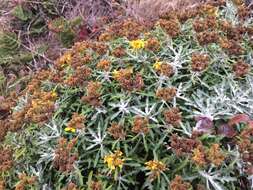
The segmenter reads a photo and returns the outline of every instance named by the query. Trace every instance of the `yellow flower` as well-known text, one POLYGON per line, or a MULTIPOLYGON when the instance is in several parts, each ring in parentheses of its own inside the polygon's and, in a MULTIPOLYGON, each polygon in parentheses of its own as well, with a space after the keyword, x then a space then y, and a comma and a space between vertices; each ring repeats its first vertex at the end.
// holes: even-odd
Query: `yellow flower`
POLYGON ((214 6, 210 5, 205 5, 203 8, 204 13, 208 14, 206 15, 217 17, 218 15, 218 8, 214 6))
POLYGON ((120 71, 116 70, 115 69, 112 73, 114 79, 115 79, 119 78, 120 74, 120 71))
POLYGON ((123 76, 132 74, 133 72, 133 67, 129 67, 129 68, 117 70, 115 70, 112 72, 113 78, 117 80, 118 79, 123 76))
POLYGON ((70 64, 72 60, 72 56, 70 52, 66 52, 63 56, 60 57, 59 62, 62 67, 66 66, 64 65, 69 65, 70 64))
POLYGON ((162 63, 161 61, 156 61, 153 66, 154 69, 158 71, 161 69, 162 63))
POLYGON ((63 130, 66 132, 70 132, 75 133, 76 131, 76 129, 71 127, 67 127, 63 130))
POLYGON ((207 11, 208 15, 216 17, 218 16, 218 8, 216 7, 212 9, 211 8, 208 12, 207 11))
POLYGON ((202 166, 206 164, 206 160, 205 156, 204 147, 202 145, 198 145, 197 148, 196 147, 193 151, 193 155, 192 159, 197 165, 202 166))
POLYGON ((145 41, 143 40, 132 40, 134 41, 130 41, 130 46, 135 50, 143 49, 145 46, 145 41))
POLYGON ((162 162, 160 161, 152 160, 145 163, 147 169, 153 171, 158 171, 160 172, 165 170, 166 169, 166 165, 162 162))
POLYGON ((221 165, 225 158, 225 157, 222 152, 219 144, 213 144, 209 150, 208 153, 208 160, 212 162, 213 164, 217 166, 221 165))
POLYGON ((123 154, 120 150, 116 150, 114 153, 107 155, 104 157, 104 163, 107 163, 108 168, 111 170, 115 170, 117 166, 118 167, 121 169, 122 168, 124 163, 124 159, 122 159, 123 154))
POLYGON ((54 99, 55 98, 57 97, 57 94, 54 90, 51 95, 54 99))

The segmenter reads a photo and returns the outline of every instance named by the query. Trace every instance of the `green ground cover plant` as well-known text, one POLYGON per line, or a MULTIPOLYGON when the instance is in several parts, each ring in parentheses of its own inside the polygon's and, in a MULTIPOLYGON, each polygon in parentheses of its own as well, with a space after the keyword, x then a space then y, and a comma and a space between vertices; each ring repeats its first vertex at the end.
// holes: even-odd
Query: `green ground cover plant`
MULTIPOLYGON (((133 19, 126 19, 120 22, 112 23, 97 39, 77 42, 52 64, 33 73, 28 83, 20 93, 10 93, 8 97, 1 98, 0 115, 0 189, 16 189, 97 190, 148 190, 230 190, 253 189, 253 74, 252 69, 253 27, 252 10, 239 1, 210 1, 210 2, 182 11, 171 11, 164 13, 151 29, 143 26, 133 19)), ((58 27, 69 30, 70 21, 63 20, 63 24, 56 23, 58 27)), ((18 48, 20 44, 11 41, 13 47, 18 48)))

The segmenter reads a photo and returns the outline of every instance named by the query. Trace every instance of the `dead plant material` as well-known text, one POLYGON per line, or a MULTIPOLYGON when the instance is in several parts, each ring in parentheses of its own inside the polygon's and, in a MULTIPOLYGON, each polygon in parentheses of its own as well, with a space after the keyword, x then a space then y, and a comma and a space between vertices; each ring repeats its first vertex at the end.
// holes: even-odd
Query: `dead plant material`
POLYGON ((250 65, 241 60, 238 61, 238 62, 233 65, 233 70, 237 78, 238 77, 243 77, 248 74, 251 68, 250 65))
POLYGON ((147 118, 144 118, 140 116, 136 116, 134 119, 134 122, 132 130, 133 133, 138 133, 136 134, 141 133, 146 134, 150 131, 149 130, 148 126, 149 122, 147 118))
POLYGON ((192 61, 191 68, 192 66, 192 71, 199 72, 205 70, 208 66, 209 62, 209 58, 210 59, 208 55, 204 54, 197 53, 193 53, 192 56, 192 61))
POLYGON ((67 139, 63 138, 60 138, 58 142, 58 145, 56 150, 55 151, 55 156, 53 162, 53 166, 60 171, 63 172, 69 173, 70 172, 74 169, 74 164, 76 160, 77 162, 78 156, 78 155, 74 150, 74 146, 75 146, 77 142, 77 138, 73 139, 72 140, 68 142, 67 139))
POLYGON ((195 36, 197 36, 197 39, 200 45, 206 45, 212 43, 216 43, 218 41, 219 37, 218 32, 214 31, 205 31, 200 33, 199 33, 195 36))
POLYGON ((160 19, 158 22, 158 23, 161 27, 162 28, 164 29, 169 36, 173 38, 178 36, 179 35, 181 31, 180 30, 180 24, 178 20, 176 19, 171 19, 167 20, 163 19, 160 19))
POLYGON ((178 126, 180 123, 182 119, 182 116, 180 111, 179 108, 175 107, 168 110, 165 110, 164 113, 165 121, 169 124, 173 125, 174 126, 178 126))
POLYGON ((109 134, 113 136, 114 139, 124 139, 126 135, 126 133, 125 133, 122 125, 118 124, 115 122, 114 122, 110 125, 112 126, 108 128, 108 130, 109 134))
POLYGON ((197 6, 202 3, 201 0, 186 0, 188 1, 182 0, 173 0, 169 1, 165 0, 131 0, 127 2, 127 7, 126 11, 128 15, 131 15, 140 22, 144 24, 151 25, 157 21, 161 15, 165 14, 167 12, 174 10, 180 10, 180 12, 187 9, 191 9, 197 6))

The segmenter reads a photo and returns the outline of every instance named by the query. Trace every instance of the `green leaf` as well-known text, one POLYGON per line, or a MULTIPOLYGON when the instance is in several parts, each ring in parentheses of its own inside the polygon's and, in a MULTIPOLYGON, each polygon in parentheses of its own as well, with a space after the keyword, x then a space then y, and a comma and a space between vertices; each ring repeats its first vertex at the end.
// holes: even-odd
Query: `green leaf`
POLYGON ((90 186, 91 186, 92 181, 93 171, 91 171, 88 176, 88 182, 87 180, 88 190, 91 190, 90 186))
POLYGON ((76 172, 77 170, 79 184, 82 186, 84 185, 83 181, 83 177, 80 170, 79 169, 78 167, 77 169, 76 172))
POLYGON ((19 19, 23 21, 27 21, 29 17, 28 15, 23 9, 21 5, 17 5, 13 10, 12 14, 19 19))

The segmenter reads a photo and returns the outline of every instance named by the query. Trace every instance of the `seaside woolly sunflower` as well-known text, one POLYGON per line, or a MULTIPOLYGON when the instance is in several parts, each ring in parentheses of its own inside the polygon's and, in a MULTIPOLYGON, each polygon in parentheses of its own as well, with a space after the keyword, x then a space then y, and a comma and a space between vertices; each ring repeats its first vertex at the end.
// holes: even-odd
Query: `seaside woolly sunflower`
POLYGON ((123 154, 120 150, 116 150, 115 152, 105 156, 104 159, 104 163, 106 163, 108 168, 111 170, 116 170, 114 169, 118 168, 122 169, 125 159, 123 159, 123 154))
POLYGON ((145 46, 145 41, 141 39, 137 39, 139 40, 134 40, 129 42, 130 46, 133 50, 139 50, 144 48, 145 46))
POLYGON ((145 163, 147 171, 148 170, 150 170, 151 174, 150 172, 149 178, 151 181, 155 180, 159 175, 160 177, 161 172, 165 171, 166 170, 166 166, 163 162, 156 160, 151 160, 145 163))
POLYGON ((157 61, 153 64, 153 68, 157 71, 159 71, 160 70, 163 63, 161 61, 157 61))
POLYGON ((57 189, 65 190, 69 189, 116 190, 142 189, 157 190, 195 190, 210 189, 214 190, 251 189, 253 182, 252 178, 253 172, 253 92, 252 88, 253 76, 251 48, 252 28, 253 20, 247 16, 248 9, 241 17, 236 13, 237 7, 231 1, 218 0, 205 3, 206 7, 199 6, 180 11, 171 11, 159 19, 160 25, 156 25, 144 31, 139 28, 140 24, 127 20, 108 26, 107 35, 102 36, 98 42, 96 38, 77 43, 46 69, 36 72, 23 91, 15 89, 15 95, 0 95, 0 140, 3 145, 0 168, 3 174, 0 178, 0 184, 5 185, 7 189, 12 189, 19 183, 17 173, 23 173, 29 176, 37 175, 40 183, 34 183, 35 189, 57 189), (218 15, 213 13, 218 9, 218 15))

